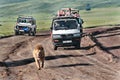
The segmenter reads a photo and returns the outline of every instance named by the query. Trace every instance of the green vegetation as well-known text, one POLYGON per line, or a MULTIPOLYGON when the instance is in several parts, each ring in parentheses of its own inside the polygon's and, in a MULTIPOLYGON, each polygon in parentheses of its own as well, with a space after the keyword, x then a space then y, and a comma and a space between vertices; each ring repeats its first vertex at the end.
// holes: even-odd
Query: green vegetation
POLYGON ((20 15, 32 16, 36 18, 37 24, 37 31, 43 30, 47 30, 49 29, 51 25, 51 21, 53 16, 56 12, 59 9, 65 7, 69 7, 76 8, 80 9, 80 13, 81 17, 84 21, 83 27, 88 27, 100 25, 115 24, 119 24, 120 20, 120 0, 96 0, 98 1, 94 0, 91 1, 87 0, 70 0, 66 2, 66 0, 53 0, 55 1, 47 0, 0 0, 0 36, 5 35, 9 35, 14 33, 14 27, 16 23, 16 18, 20 15), (87 4, 89 3, 91 7, 91 11, 86 11, 85 8, 86 4, 87 4))
POLYGON ((112 24, 110 25, 119 24, 120 22, 120 14, 119 16, 120 12, 120 7, 118 8, 105 8, 97 9, 97 8, 90 11, 81 11, 81 16, 85 22, 83 25, 85 27, 97 26, 102 25, 107 25, 112 24))

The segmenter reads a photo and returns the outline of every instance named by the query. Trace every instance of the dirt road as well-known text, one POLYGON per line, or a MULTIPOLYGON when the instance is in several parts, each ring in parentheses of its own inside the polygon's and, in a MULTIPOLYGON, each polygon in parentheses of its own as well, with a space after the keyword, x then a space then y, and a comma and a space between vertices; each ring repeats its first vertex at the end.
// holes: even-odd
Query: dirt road
POLYGON ((82 49, 76 49, 73 47, 67 47, 61 48, 61 47, 56 51, 54 51, 50 37, 49 32, 42 33, 38 33, 35 37, 25 35, 8 37, 9 38, 1 38, 0 41, 0 80, 119 80, 120 78, 120 26, 101 26, 103 27, 94 28, 84 29, 84 36, 82 37, 81 48, 82 49), (45 65, 44 69, 40 70, 37 70, 34 60, 32 56, 32 51, 34 47, 34 45, 40 43, 44 45, 46 55, 45 60, 45 65))

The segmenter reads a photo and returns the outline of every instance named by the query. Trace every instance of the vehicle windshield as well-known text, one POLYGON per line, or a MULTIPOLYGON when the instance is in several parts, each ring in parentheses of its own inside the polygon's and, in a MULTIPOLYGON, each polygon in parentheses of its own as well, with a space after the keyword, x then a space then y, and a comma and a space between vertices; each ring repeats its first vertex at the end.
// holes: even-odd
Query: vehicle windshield
POLYGON ((17 22, 20 23, 32 23, 32 20, 28 18, 19 18, 17 22))
POLYGON ((58 20, 54 21, 53 27, 54 25, 54 30, 58 30, 69 29, 76 29, 77 27, 77 21, 73 19, 74 20, 58 20))

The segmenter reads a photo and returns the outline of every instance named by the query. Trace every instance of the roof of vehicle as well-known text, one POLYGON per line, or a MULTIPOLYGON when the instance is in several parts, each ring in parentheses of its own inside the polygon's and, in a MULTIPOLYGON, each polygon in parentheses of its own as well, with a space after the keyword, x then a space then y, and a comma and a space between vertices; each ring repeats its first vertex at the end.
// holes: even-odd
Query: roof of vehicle
POLYGON ((31 16, 18 16, 18 19, 22 18, 29 19, 35 19, 31 16))
POLYGON ((72 16, 57 16, 53 18, 53 20, 64 19, 78 19, 76 17, 72 16))

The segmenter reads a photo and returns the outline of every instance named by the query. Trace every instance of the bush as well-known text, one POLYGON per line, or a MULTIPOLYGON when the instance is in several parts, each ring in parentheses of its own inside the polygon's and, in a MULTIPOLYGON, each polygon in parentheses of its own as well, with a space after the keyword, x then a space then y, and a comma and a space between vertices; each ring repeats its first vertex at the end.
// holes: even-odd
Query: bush
POLYGON ((86 7, 86 11, 90 11, 91 9, 91 8, 90 4, 87 4, 86 7))

